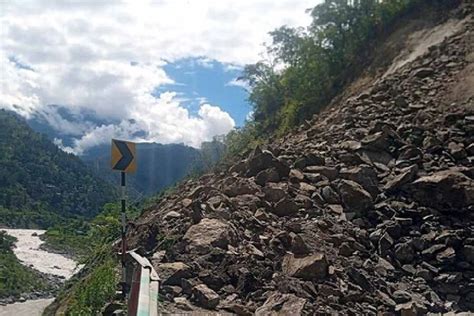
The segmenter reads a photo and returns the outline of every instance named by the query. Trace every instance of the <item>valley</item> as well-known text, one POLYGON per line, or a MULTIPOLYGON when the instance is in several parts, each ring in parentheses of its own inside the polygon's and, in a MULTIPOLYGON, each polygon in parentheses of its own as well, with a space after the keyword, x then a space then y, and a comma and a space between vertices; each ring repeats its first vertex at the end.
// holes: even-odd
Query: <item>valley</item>
MULTIPOLYGON (((474 4, 467 0, 445 1, 420 0, 364 1, 327 0, 305 11, 311 21, 306 28, 283 25, 270 33, 271 42, 265 45, 267 57, 242 67, 233 84, 243 80, 252 109, 242 126, 226 125, 232 118, 201 99, 184 110, 168 91, 158 97, 158 85, 140 103, 153 98, 168 101, 152 108, 149 116, 160 113, 159 119, 172 117, 173 107, 179 107, 179 121, 190 125, 193 147, 180 143, 157 143, 161 133, 137 127, 156 127, 154 117, 107 119, 92 111, 50 104, 34 115, 22 116, 16 107, 0 108, 0 232, 0 282, 0 315, 124 315, 136 308, 145 313, 262 316, 310 315, 437 316, 464 316, 474 312, 474 88, 470 83, 474 82, 474 4), (136 144, 137 172, 127 174, 127 187, 119 191, 120 173, 111 170, 109 138, 126 137, 136 144), (51 124, 49 111, 57 111, 70 121, 51 124), (131 258, 120 257, 123 237, 131 258), (228 133, 210 135, 212 129, 228 133), (198 149, 196 139, 204 140, 198 149)), ((164 139, 182 139, 179 126, 169 125, 164 139)), ((127 60, 127 67, 142 71, 149 65, 127 60)), ((153 74, 161 73, 163 82, 182 87, 155 67, 153 74)), ((201 62, 200 68, 215 69, 215 61, 201 62)), ((137 109, 148 110, 143 105, 125 114, 137 117, 137 109)), ((123 159, 114 154, 114 166, 123 159)))

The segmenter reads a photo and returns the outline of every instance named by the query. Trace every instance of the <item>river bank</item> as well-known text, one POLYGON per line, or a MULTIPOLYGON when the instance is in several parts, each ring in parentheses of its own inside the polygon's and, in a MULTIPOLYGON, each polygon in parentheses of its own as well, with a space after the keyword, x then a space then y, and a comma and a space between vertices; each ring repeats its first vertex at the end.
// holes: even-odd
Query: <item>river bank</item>
POLYGON ((44 233, 44 230, 19 229, 0 229, 7 232, 7 234, 16 238, 17 240, 13 249, 15 255, 23 265, 32 269, 51 286, 45 291, 40 291, 29 293, 24 293, 19 297, 8 297, 0 300, 0 316, 6 315, 27 316, 41 315, 45 307, 51 303, 57 291, 64 281, 70 278, 80 268, 75 261, 63 255, 46 251, 43 246, 44 242, 40 239, 40 235, 44 233))

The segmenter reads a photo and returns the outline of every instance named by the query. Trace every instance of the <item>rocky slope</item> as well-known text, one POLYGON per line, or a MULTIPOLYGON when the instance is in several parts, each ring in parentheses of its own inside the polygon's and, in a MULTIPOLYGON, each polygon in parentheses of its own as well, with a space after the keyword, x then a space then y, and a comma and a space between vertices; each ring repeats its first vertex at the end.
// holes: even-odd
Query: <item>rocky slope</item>
POLYGON ((458 30, 423 54, 381 77, 365 91, 339 102, 285 138, 274 141, 224 171, 185 182, 153 208, 149 209, 129 228, 130 247, 139 247, 148 254, 163 280, 161 292, 165 299, 162 308, 166 311, 212 311, 245 315, 309 315, 313 314, 416 315, 474 310, 474 99, 471 86, 459 93, 459 87, 471 82, 474 75, 474 26, 471 6, 466 2, 457 12, 463 19, 458 30))

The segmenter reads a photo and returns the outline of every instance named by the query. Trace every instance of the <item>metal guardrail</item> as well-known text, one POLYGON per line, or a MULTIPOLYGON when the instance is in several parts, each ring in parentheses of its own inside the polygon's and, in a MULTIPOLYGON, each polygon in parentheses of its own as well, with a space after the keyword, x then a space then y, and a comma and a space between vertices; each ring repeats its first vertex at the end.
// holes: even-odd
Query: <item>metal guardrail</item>
POLYGON ((129 251, 126 253, 125 264, 125 281, 130 290, 127 296, 128 314, 130 316, 158 316, 158 294, 160 283, 160 278, 148 259, 144 258, 133 251, 129 251))

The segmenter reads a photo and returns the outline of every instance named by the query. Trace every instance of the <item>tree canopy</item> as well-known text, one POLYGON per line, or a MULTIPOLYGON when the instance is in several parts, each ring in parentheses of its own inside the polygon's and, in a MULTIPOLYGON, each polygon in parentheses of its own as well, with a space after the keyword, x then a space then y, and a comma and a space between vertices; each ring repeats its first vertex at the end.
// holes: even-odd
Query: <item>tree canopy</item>
POLYGON ((253 107, 254 120, 247 124, 252 126, 233 132, 227 140, 229 148, 239 147, 234 152, 241 152, 249 142, 248 138, 263 138, 273 134, 282 134, 319 112, 359 74, 370 59, 376 40, 386 34, 400 17, 412 11, 421 4, 435 2, 431 0, 326 0, 309 11, 313 22, 306 28, 294 28, 283 26, 271 32, 272 42, 267 47, 267 59, 246 66, 242 78, 250 85, 249 100, 253 107))
POLYGON ((72 154, 65 153, 44 136, 33 131, 24 120, 10 112, 1 109, 0 114, 0 184, 0 224, 16 227, 27 227, 31 226, 48 227, 52 224, 66 218, 76 217, 91 218, 97 214, 106 202, 114 200, 115 194, 113 187, 106 182, 95 177, 81 160, 72 154))

